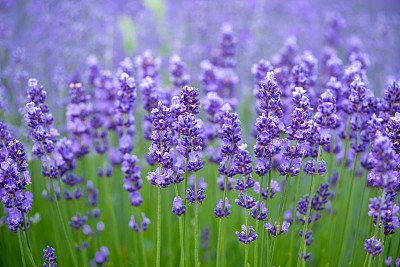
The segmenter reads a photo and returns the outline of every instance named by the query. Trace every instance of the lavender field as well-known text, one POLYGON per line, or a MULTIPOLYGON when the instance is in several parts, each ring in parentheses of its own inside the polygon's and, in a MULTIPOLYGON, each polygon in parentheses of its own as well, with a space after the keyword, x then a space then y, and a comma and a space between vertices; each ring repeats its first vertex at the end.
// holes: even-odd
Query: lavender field
POLYGON ((396 0, 335 1, 319 0, 277 1, 158 0, 110 1, 0 0, 0 266, 146 266, 257 266, 364 266, 400 266, 399 207, 400 169, 400 2, 396 0))

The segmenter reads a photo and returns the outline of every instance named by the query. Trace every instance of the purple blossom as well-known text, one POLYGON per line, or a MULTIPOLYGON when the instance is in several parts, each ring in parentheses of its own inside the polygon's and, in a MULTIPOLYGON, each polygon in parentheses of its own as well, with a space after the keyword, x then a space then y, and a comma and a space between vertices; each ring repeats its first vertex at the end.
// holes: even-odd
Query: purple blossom
POLYGON ((150 220, 146 217, 144 212, 141 213, 142 217, 142 224, 141 222, 140 226, 136 223, 135 218, 132 214, 131 219, 129 223, 129 227, 136 231, 137 232, 143 232, 147 230, 148 228, 149 223, 150 225, 150 220))
POLYGON ((247 244, 257 239, 258 236, 254 231, 253 227, 250 226, 248 232, 245 225, 242 225, 241 227, 242 231, 241 232, 237 231, 235 232, 238 236, 238 240, 244 244, 247 244))
POLYGON ((109 259, 109 255, 110 253, 107 247, 103 246, 101 246, 99 251, 95 253, 94 260, 93 258, 92 263, 97 265, 102 266, 106 265, 109 259))
POLYGON ((382 251, 382 245, 380 240, 376 240, 375 237, 371 237, 370 239, 366 239, 364 244, 365 248, 366 251, 373 256, 375 256, 381 253, 382 251))
POLYGON ((175 215, 180 216, 185 213, 186 209, 186 206, 184 205, 182 205, 182 199, 179 195, 178 197, 175 197, 173 203, 172 211, 175 215))
POLYGON ((45 263, 42 265, 45 267, 53 267, 57 266, 57 263, 54 262, 58 259, 57 258, 55 255, 55 249, 49 246, 47 246, 47 249, 43 250, 44 255, 43 256, 45 263))
POLYGON ((222 199, 219 200, 217 206, 216 204, 216 208, 214 210, 215 215, 220 218, 226 217, 230 215, 231 211, 228 209, 232 207, 229 203, 227 196, 225 199, 225 204, 222 199))
POLYGON ((264 226, 271 236, 276 237, 278 237, 280 234, 285 233, 287 234, 288 232, 289 226, 290 228, 290 223, 286 222, 288 221, 283 221, 282 225, 276 225, 275 223, 274 227, 270 222, 265 224, 264 226))

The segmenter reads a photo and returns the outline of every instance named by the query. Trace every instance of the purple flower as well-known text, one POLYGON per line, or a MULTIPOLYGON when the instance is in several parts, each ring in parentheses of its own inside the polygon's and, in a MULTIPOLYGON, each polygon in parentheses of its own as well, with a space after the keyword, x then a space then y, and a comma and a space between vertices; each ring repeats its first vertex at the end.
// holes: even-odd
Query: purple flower
POLYGON ((69 222, 68 222, 70 226, 74 228, 77 231, 84 225, 87 220, 87 216, 83 216, 83 218, 80 213, 77 213, 75 216, 71 217, 71 221, 69 222))
POLYGON ((47 249, 43 250, 44 255, 43 256, 45 263, 42 265, 45 267, 53 267, 57 266, 57 263, 54 262, 58 259, 57 258, 55 255, 55 249, 49 246, 47 246, 47 249))
POLYGON ((172 83, 173 87, 172 91, 175 92, 179 92, 180 89, 184 86, 188 85, 189 83, 190 76, 187 72, 186 69, 186 65, 181 58, 177 55, 173 55, 170 59, 170 80, 172 83))
POLYGON ((136 223, 135 218, 132 214, 131 219, 129 223, 129 227, 136 231, 137 232, 143 232, 147 230, 148 228, 149 223, 150 225, 150 220, 146 217, 144 212, 141 213, 142 217, 142 222, 140 226, 136 223))
POLYGON ((375 256, 381 253, 382 251, 382 245, 380 240, 376 240, 375 237, 371 237, 370 239, 366 239, 364 244, 365 248, 366 251, 373 256, 375 256))
POLYGON ((271 236, 276 237, 283 233, 284 231, 287 235, 290 224, 286 221, 283 221, 282 226, 280 225, 276 225, 276 223, 273 227, 272 224, 270 222, 265 224, 264 226, 271 236))
POLYGON ((387 261, 386 259, 385 262, 388 266, 389 267, 393 267, 396 266, 394 267, 399 267, 400 263, 400 258, 397 258, 395 261, 395 265, 393 266, 392 263, 392 257, 388 257, 387 261))
POLYGON ((220 218, 227 217, 232 212, 228 209, 232 207, 229 203, 228 198, 225 198, 225 204, 222 199, 219 200, 217 206, 216 204, 216 208, 214 210, 215 215, 220 218))
POLYGON ((396 112, 400 112, 400 88, 399 84, 395 81, 393 81, 387 88, 385 92, 384 98, 385 104, 385 109, 390 115, 391 116, 395 116, 396 112))
MULTIPOLYGON (((273 199, 276 193, 280 191, 279 183, 273 179, 271 180, 270 199, 273 199)), ((268 186, 265 190, 263 187, 261 194, 262 198, 266 200, 268 199, 268 186)), ((259 182, 256 182, 254 188, 254 192, 258 194, 259 194, 260 186, 259 182)))
POLYGON ((253 206, 253 210, 250 214, 255 220, 262 221, 266 219, 268 210, 267 209, 265 206, 265 202, 263 200, 258 208, 258 202, 254 208, 253 206))
POLYGON ((182 205, 182 199, 179 195, 178 197, 175 197, 173 203, 172 211, 175 215, 180 216, 185 213, 186 209, 186 206, 184 205, 182 205))
POLYGON ((196 192, 192 189, 187 189, 186 192, 186 198, 189 202, 194 203, 197 201, 197 202, 201 204, 204 199, 205 199, 206 195, 202 194, 206 191, 202 188, 198 188, 197 190, 197 194, 194 193, 196 192))
POLYGON ((109 252, 108 248, 104 246, 102 246, 99 251, 95 253, 95 256, 93 260, 92 259, 92 263, 102 266, 103 266, 108 262, 109 258, 108 258, 110 253, 109 252))
POLYGON ((70 98, 70 102, 67 107, 66 113, 67 121, 67 128, 71 134, 71 141, 75 144, 73 147, 75 156, 78 158, 83 156, 89 152, 89 147, 91 143, 90 136, 90 125, 88 122, 88 118, 92 112, 92 104, 88 102, 89 98, 84 89, 81 82, 79 81, 79 77, 74 77, 70 85, 70 89, 69 94, 70 98))
POLYGON ((237 231, 235 232, 238 236, 238 240, 244 244, 247 244, 257 239, 258 236, 254 231, 253 227, 250 226, 248 232, 245 225, 242 225, 241 227, 242 231, 241 232, 237 231))
POLYGON ((255 207, 256 205, 256 199, 252 197, 248 196, 245 196, 241 191, 238 196, 239 198, 240 199, 235 199, 235 202, 240 206, 246 209, 251 209, 255 207))

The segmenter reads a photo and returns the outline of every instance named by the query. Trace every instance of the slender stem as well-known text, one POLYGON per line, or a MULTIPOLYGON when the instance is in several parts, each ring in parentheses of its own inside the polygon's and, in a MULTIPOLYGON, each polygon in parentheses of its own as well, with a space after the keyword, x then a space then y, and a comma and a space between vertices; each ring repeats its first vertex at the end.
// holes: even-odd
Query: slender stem
MULTIPOLYGON (((311 178, 311 182, 309 194, 309 199, 307 209, 307 213, 305 219, 305 221, 303 227, 302 239, 301 240, 299 253, 298 258, 297 266, 299 266, 301 259, 302 253, 303 253, 305 257, 306 253, 306 242, 305 237, 307 230, 308 223, 309 217, 311 210, 311 206, 312 194, 314 191, 314 187, 315 185, 314 180, 314 176, 316 175, 312 175, 311 178)), ((321 151, 322 148, 319 144, 318 148, 318 152, 317 156, 315 172, 318 173, 319 159, 320 161, 321 151)))
MULTIPOLYGON (((248 257, 248 245, 246 242, 245 247, 245 254, 244 267, 247 267, 248 257)), ((245 220, 246 232, 249 232, 248 225, 248 213, 246 208, 245 211, 245 220)), ((245 191, 245 197, 246 207, 247 205, 247 191, 245 191)), ((261 191, 261 188, 260 189, 261 191)))
POLYGON ((118 223, 116 219, 115 212, 115 210, 113 206, 114 202, 112 199, 113 196, 110 190, 112 186, 111 184, 112 180, 110 179, 105 180, 107 181, 108 185, 107 184, 105 189, 105 193, 108 199, 107 204, 109 211, 111 215, 111 220, 114 227, 113 226, 114 236, 113 234, 114 245, 117 252, 117 260, 119 264, 122 264, 121 259, 122 259, 119 239, 118 228, 118 223))
MULTIPOLYGON (((220 257, 221 251, 222 247, 223 249, 222 243, 224 230, 223 232, 223 221, 222 223, 223 218, 220 218, 219 229, 218 239, 217 244, 217 265, 215 266, 219 266, 221 260, 221 255, 220 257)), ((227 195, 227 188, 228 178, 225 174, 224 177, 224 182, 223 180, 224 186, 222 202, 222 211, 226 210, 225 209, 225 199, 227 195)), ((229 167, 231 156, 228 156, 228 159, 225 164, 225 169, 226 167, 229 172, 230 167, 229 167)), ((224 251, 221 252, 224 254, 224 251)), ((223 260, 224 258, 224 257, 222 258, 223 260)), ((231 147, 232 149, 232 144, 231 147)))
MULTIPOLYGON (((271 169, 268 174, 268 190, 267 201, 266 199, 268 214, 268 218, 270 218, 270 211, 269 207, 271 196, 270 198, 271 190, 272 171, 271 169)), ((269 233, 265 236, 267 236, 267 240, 266 245, 267 243, 267 266, 269 267, 272 262, 270 261, 271 257, 270 251, 271 253, 271 248, 269 240, 270 236, 269 233)), ((270 165, 272 165, 272 157, 270 160, 270 165)), ((262 254, 260 255, 263 255, 263 247, 265 246, 262 246, 262 254)), ((262 240, 262 244, 264 244, 264 240, 262 240)), ((262 259, 261 261, 261 267, 262 265, 262 259)))
POLYGON ((159 267, 160 267, 160 263, 161 241, 161 187, 158 188, 157 214, 157 243, 156 266, 159 267))
MULTIPOLYGON (((68 236, 64 221, 59 205, 58 200, 56 193, 54 182, 51 178, 53 192, 54 200, 55 204, 56 202, 56 207, 59 217, 63 230, 63 232, 67 241, 68 245, 74 264, 76 267, 78 266, 76 260, 75 254, 72 246, 71 243, 69 236, 68 236)), ((48 161, 47 154, 43 144, 43 142, 41 142, 41 145, 44 153, 47 169, 50 174, 50 167, 48 161)), ((60 178, 60 187, 62 182, 60 178)))
MULTIPOLYGON (((347 224, 349 215, 349 211, 350 209, 353 192, 352 191, 353 189, 355 172, 357 164, 358 157, 359 153, 356 153, 356 155, 354 161, 351 179, 350 184, 349 192, 347 200, 346 211, 344 219, 345 220, 344 223, 339 243, 340 245, 339 251, 339 255, 337 256, 336 266, 340 263, 343 249, 343 242, 347 224)), ((362 202, 361 205, 362 207, 362 202)))
POLYGON ((199 254, 198 241, 199 243, 198 236, 198 205, 199 203, 197 201, 197 187, 196 172, 193 173, 194 181, 194 191, 196 199, 195 206, 195 266, 198 267, 199 265, 199 254))
MULTIPOLYGON (((258 249, 259 251, 258 244, 259 242, 256 241, 255 243, 254 258, 254 266, 258 267, 258 249)), ((261 198, 263 186, 263 182, 264 176, 261 176, 260 187, 258 199, 257 206, 261 204, 261 198)), ((258 234, 259 230, 259 222, 257 219, 256 224, 256 231, 258 234)))
MULTIPOLYGON (((285 203, 287 198, 289 185, 290 181, 290 175, 287 175, 286 178, 283 193, 281 196, 281 198, 279 210, 277 222, 279 226, 281 223, 282 215, 284 208, 285 203)), ((276 237, 272 239, 271 256, 271 261, 273 261, 274 257, 274 248, 275 250, 276 237)))
POLYGON ((333 167, 334 157, 335 157, 335 153, 333 153, 333 151, 335 143, 335 130, 333 130, 331 142, 331 148, 329 152, 330 154, 330 159, 328 169, 328 177, 327 175, 326 180, 328 183, 330 178, 331 179, 333 167))
POLYGON ((281 201, 278 216, 278 224, 282 223, 281 222, 282 217, 284 208, 287 198, 289 188, 290 184, 290 177, 289 173, 286 177, 285 182, 283 193, 281 197, 281 201))
POLYGON ((306 217, 305 216, 305 221, 303 227, 303 232, 300 245, 299 253, 298 257, 297 266, 300 266, 301 261, 301 257, 304 252, 304 256, 305 255, 306 249, 306 242, 305 237, 307 230, 308 220, 311 209, 311 199, 312 199, 311 195, 314 190, 314 175, 312 175, 311 178, 311 183, 309 191, 309 199, 306 217))
POLYGON ((355 236, 354 241, 353 248, 351 252, 352 256, 350 264, 352 266, 354 262, 356 254, 357 254, 357 246, 358 242, 359 230, 362 214, 363 206, 365 195, 368 171, 366 169, 364 179, 363 178, 362 196, 359 209, 357 222, 355 236))
POLYGON ((296 195, 293 205, 292 217, 293 225, 291 231, 290 245, 289 252, 289 265, 287 266, 292 266, 293 254, 294 239, 295 235, 296 216, 296 202, 299 197, 300 186, 301 176, 301 169, 297 178, 296 195))
POLYGON ((21 239, 21 233, 19 229, 16 231, 18 231, 17 235, 18 235, 19 244, 21 253, 22 262, 24 267, 26 267, 25 256, 24 257, 24 252, 21 239))
POLYGON ((28 257, 30 260, 32 265, 35 266, 36 266, 35 261, 34 261, 32 253, 27 244, 27 241, 25 235, 22 235, 22 239, 24 242, 24 244, 26 248, 28 253, 28 257))
MULTIPOLYGON (((379 255, 378 260, 378 267, 382 267, 383 259, 383 254, 385 246, 386 240, 386 235, 384 235, 383 238, 382 247, 382 251, 379 255)), ((381 231, 380 236, 382 239, 383 231, 384 227, 381 227, 381 231)))
POLYGON ((263 244, 266 244, 267 246, 267 250, 268 248, 268 241, 267 239, 267 243, 264 243, 265 237, 265 233, 266 231, 264 230, 262 225, 261 226, 262 231, 261 242, 262 240, 261 245, 261 251, 260 262, 260 266, 265 266, 263 265, 264 253, 264 249, 265 245, 263 244))
POLYGON ((217 254, 216 267, 219 267, 220 265, 220 257, 221 245, 222 227, 223 221, 221 217, 219 220, 218 233, 217 250, 217 254))
MULTIPOLYGON (((375 228, 373 239, 377 238, 378 231, 380 227, 381 216, 381 212, 379 212, 377 222, 375 228)), ((383 192, 382 190, 382 195, 381 202, 379 206, 379 207, 383 207, 382 206, 385 200, 386 195, 384 190, 383 192)), ((372 254, 368 262, 368 267, 370 267, 371 264, 372 254)), ((372 248, 372 252, 374 249, 374 243, 373 241, 372 248)))
MULTIPOLYGON (((183 267, 184 265, 184 246, 183 233, 182 216, 179 216, 179 223, 180 241, 180 266, 183 267)), ((178 190, 177 185, 178 184, 174 183, 175 192, 177 199, 178 197, 178 190)))
POLYGON ((148 266, 147 261, 145 250, 144 244, 143 233, 144 232, 140 232, 139 235, 141 246, 142 255, 143 259, 144 265, 146 267, 148 266))

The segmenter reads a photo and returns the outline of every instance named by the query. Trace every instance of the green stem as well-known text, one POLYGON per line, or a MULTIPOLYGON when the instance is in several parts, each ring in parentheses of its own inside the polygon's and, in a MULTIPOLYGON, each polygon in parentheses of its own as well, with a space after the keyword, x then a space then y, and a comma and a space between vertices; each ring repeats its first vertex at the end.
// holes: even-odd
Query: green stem
POLYGON ((365 171, 365 175, 363 180, 362 195, 362 196, 359 209, 357 223, 356 228, 354 241, 353 248, 351 252, 352 256, 350 264, 352 266, 354 262, 356 254, 357 254, 357 246, 358 242, 359 230, 362 214, 365 195, 368 171, 365 171))
POLYGON ((146 267, 148 266, 147 261, 145 250, 144 243, 143 232, 140 232, 139 235, 141 246, 142 255, 143 259, 144 265, 146 267))
MULTIPOLYGON (((379 255, 378 262, 378 267, 382 267, 383 261, 383 254, 385 246, 386 240, 386 234, 383 238, 382 247, 382 251, 379 255)), ((382 239, 383 231, 384 227, 381 227, 381 231, 380 236, 382 239)))
MULTIPOLYGON (((282 215, 284 208, 285 203, 287 198, 289 185, 290 183, 290 175, 287 175, 286 178, 283 193, 281 196, 281 198, 278 216, 277 222, 279 226, 281 223, 282 215)), ((271 262, 273 261, 274 257, 274 248, 275 250, 276 237, 272 239, 271 256, 271 262)))
POLYGON ((36 266, 35 261, 34 261, 32 253, 27 244, 27 241, 25 235, 22 235, 22 239, 24 242, 24 244, 28 252, 28 258, 30 259, 32 266, 36 266))
POLYGON ((219 219, 218 233, 217 250, 217 254, 216 267, 219 267, 220 265, 220 257, 221 245, 222 233, 221 229, 222 231, 222 227, 223 221, 222 223, 222 218, 219 219))
MULTIPOLYGON (((306 255, 306 242, 305 237, 307 230, 308 225, 309 215, 311 211, 311 206, 312 194, 314 191, 314 187, 315 185, 314 180, 314 176, 316 175, 312 175, 311 178, 311 182, 309 194, 309 199, 306 217, 305 218, 305 222, 303 227, 303 231, 298 258, 297 266, 299 266, 301 261, 301 256, 303 252, 304 256, 306 255)), ((319 144, 318 149, 318 151, 316 163, 315 172, 318 173, 319 159, 320 161, 321 151, 322 148, 319 144)))
MULTIPOLYGON (((258 246, 258 242, 255 242, 254 259, 254 266, 258 267, 258 250, 259 250, 258 246)), ((264 176, 261 176, 260 187, 258 199, 257 206, 261 204, 261 198, 263 186, 263 182, 264 176)), ((258 234, 259 230, 259 222, 257 219, 256 224, 256 231, 258 234)))
POLYGON ((307 230, 308 220, 311 209, 311 199, 312 199, 311 195, 314 190, 314 175, 312 175, 311 178, 311 183, 309 191, 309 199, 306 217, 305 218, 305 222, 303 226, 303 233, 301 239, 300 247, 298 256, 297 267, 299 267, 302 259, 301 256, 302 256, 302 252, 305 256, 306 248, 306 242, 305 237, 307 230))
POLYGON ((301 176, 301 169, 297 178, 296 195, 293 205, 292 217, 293 225, 291 231, 292 231, 291 234, 289 252, 289 265, 287 266, 292 266, 293 255, 294 239, 295 235, 296 215, 296 208, 297 204, 296 203, 297 199, 299 199, 300 186, 301 176))
MULTIPOLYGON (((379 213, 376 225, 375 227, 374 236, 373 235, 374 241, 377 237, 378 231, 380 227, 381 216, 381 212, 379 212, 379 213)), ((386 195, 384 190, 383 192, 382 190, 382 195, 381 202, 379 207, 382 207, 383 203, 384 203, 386 195)), ((372 256, 371 256, 368 262, 368 267, 370 267, 371 263, 371 260, 372 256)), ((374 249, 374 244, 372 244, 372 252, 374 249)))
MULTIPOLYGON (((355 159, 354 160, 352 174, 350 184, 349 192, 347 200, 346 211, 344 219, 345 220, 344 223, 339 243, 340 245, 339 254, 336 259, 337 259, 335 267, 336 265, 337 267, 340 262, 344 245, 343 244, 344 237, 348 220, 349 211, 350 209, 353 192, 352 191, 353 189, 355 172, 357 164, 358 157, 359 153, 356 153, 355 159)), ((361 205, 362 207, 362 202, 361 205)))
MULTIPOLYGON (((247 267, 248 257, 248 245, 246 242, 245 247, 245 254, 244 267, 247 267)), ((246 208, 245 210, 245 224, 246 228, 245 232, 249 233, 248 224, 248 213, 246 208)), ((245 195, 246 207, 247 205, 247 190, 245 195)), ((261 187, 260 190, 261 192, 261 187)))
POLYGON ((280 210, 279 208, 278 219, 278 224, 282 223, 281 222, 282 217, 284 208, 287 198, 288 192, 290 185, 290 177, 292 177, 288 174, 286 177, 285 182, 283 193, 281 197, 280 210))
POLYGON ((21 234, 19 229, 17 234, 18 236, 19 243, 21 254, 22 262, 24 267, 26 267, 25 256, 24 257, 24 252, 21 239, 21 234))
MULTIPOLYGON (((265 233, 266 231, 264 229, 262 230, 261 243, 261 253, 260 262, 260 266, 265 266, 263 265, 264 253, 264 249, 265 245, 264 247, 265 233)), ((263 228, 263 227, 262 225, 261 228, 263 228)), ((266 243, 267 245, 269 244, 267 243, 266 243)), ((268 240, 267 241, 268 243, 268 240)))
MULTIPOLYGON (((219 230, 217 245, 217 267, 220 266, 221 256, 220 257, 221 251, 221 249, 223 249, 222 243, 223 237, 223 232, 224 234, 223 228, 223 224, 222 220, 223 218, 219 219, 221 220, 219 224, 219 230)), ((225 174, 224 177, 224 188, 222 201, 222 209, 223 213, 225 209, 225 199, 227 196, 227 188, 228 178, 225 174)), ((229 156, 227 162, 226 160, 225 166, 229 172, 230 167, 229 166, 231 156, 229 156)), ((221 252, 224 254, 224 251, 221 252)), ((232 149, 232 144, 231 147, 232 149)))
POLYGON ((197 201, 197 186, 196 173, 197 172, 193 173, 194 181, 194 191, 196 199, 195 206, 195 266, 198 267, 199 265, 199 254, 198 241, 199 243, 198 236, 198 205, 199 203, 197 201))
POLYGON ((119 240, 118 225, 115 214, 115 210, 113 206, 114 202, 112 199, 113 195, 110 191, 111 186, 112 188, 111 181, 112 181, 110 178, 106 180, 108 184, 106 187, 106 192, 105 192, 108 199, 107 204, 108 204, 108 208, 111 215, 111 218, 113 226, 114 236, 113 241, 114 239, 114 245, 117 252, 117 260, 118 264, 122 264, 122 258, 120 244, 119 240))
MULTIPOLYGON (((183 231, 182 220, 182 216, 179 216, 179 223, 180 241, 180 266, 183 267, 184 265, 184 248, 183 231)), ((174 183, 175 192, 177 199, 178 197, 178 190, 177 185, 178 184, 174 183)))
POLYGON ((156 266, 159 267, 160 267, 160 261, 161 243, 161 187, 158 188, 157 213, 157 243, 156 262, 156 266))
MULTIPOLYGON (((54 182, 51 178, 53 192, 54 202, 56 203, 56 207, 60 221, 62 226, 63 232, 67 241, 71 256, 75 266, 77 267, 78 266, 73 248, 71 244, 70 238, 67 232, 62 214, 60 209, 56 192, 54 185, 54 182)), ((46 151, 44 147, 43 142, 41 142, 41 145, 44 152, 45 159, 48 172, 50 172, 50 168, 49 165, 46 151)), ((59 181, 60 187, 61 189, 61 183, 62 183, 61 179, 59 181)), ((61 190, 60 193, 61 194, 62 194, 61 190)))
MULTIPOLYGON (((268 220, 270 217, 270 211, 269 207, 271 196, 270 198, 271 190, 272 171, 271 169, 268 174, 268 193, 266 202, 267 204, 268 216, 268 220)), ((266 241, 267 247, 267 267, 269 267, 271 262, 270 260, 271 258, 271 248, 269 239, 270 237, 269 233, 267 233, 267 243, 266 241)), ((272 165, 272 157, 270 160, 270 165, 272 165)), ((263 247, 265 246, 262 246, 262 251, 261 255, 263 256, 263 247)), ((262 265, 262 261, 263 257, 262 256, 261 263, 261 267, 262 265)), ((264 244, 264 240, 262 240, 262 244, 264 244)))

